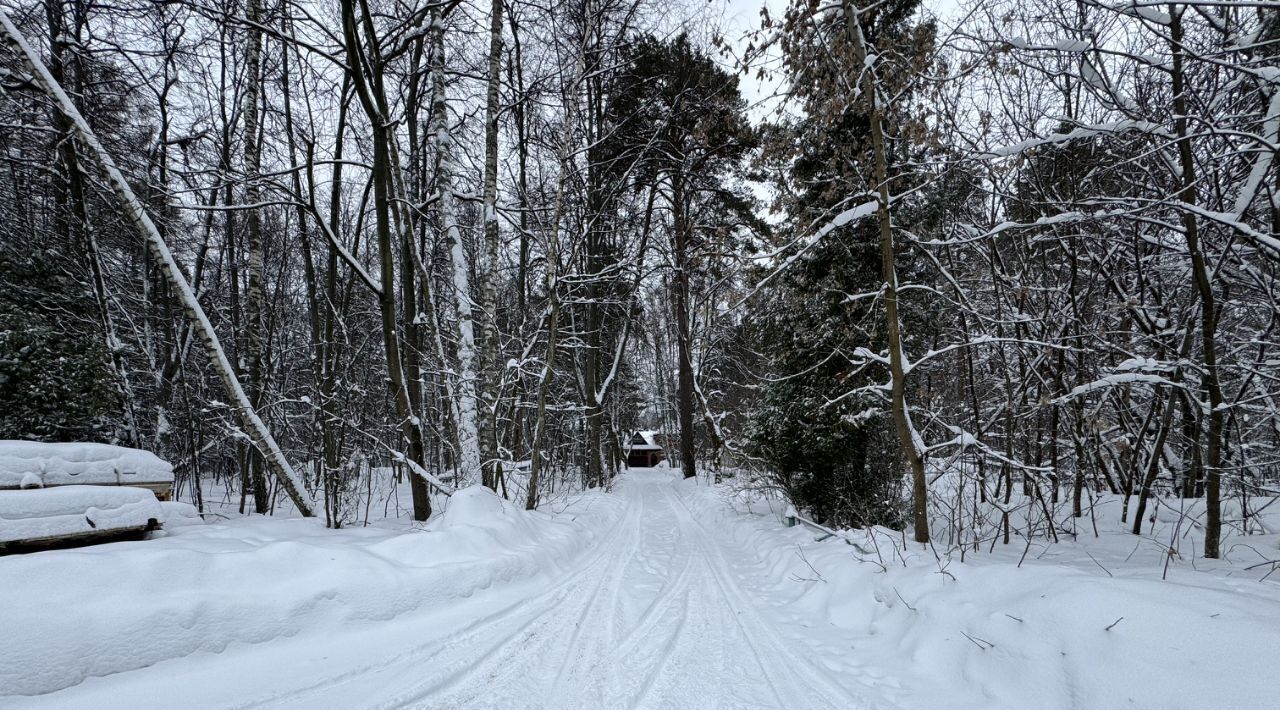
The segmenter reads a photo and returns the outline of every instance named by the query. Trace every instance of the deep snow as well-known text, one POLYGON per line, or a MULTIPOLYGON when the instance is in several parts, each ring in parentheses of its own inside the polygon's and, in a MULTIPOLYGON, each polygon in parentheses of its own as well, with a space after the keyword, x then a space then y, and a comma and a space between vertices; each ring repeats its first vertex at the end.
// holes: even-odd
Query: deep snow
MULTIPOLYGON (((1258 708, 1275 706, 1272 672, 1280 658, 1280 586, 1231 563, 1193 569, 1189 559, 1178 561, 1164 582, 1160 561, 1130 553, 1133 537, 1116 535, 1053 546, 1015 546, 959 559, 881 531, 849 533, 856 546, 780 524, 780 503, 724 486, 710 488, 659 469, 633 471, 618 480, 615 493, 582 494, 554 512, 526 512, 479 488, 458 492, 443 515, 417 532, 373 528, 327 531, 313 521, 252 518, 179 529, 160 539, 0 559, 0 609, 13 610, 0 651, 0 708, 77 708, 216 707, 627 708, 858 708, 1258 708)), ((1252 542, 1275 549, 1275 536, 1258 536, 1252 542)))

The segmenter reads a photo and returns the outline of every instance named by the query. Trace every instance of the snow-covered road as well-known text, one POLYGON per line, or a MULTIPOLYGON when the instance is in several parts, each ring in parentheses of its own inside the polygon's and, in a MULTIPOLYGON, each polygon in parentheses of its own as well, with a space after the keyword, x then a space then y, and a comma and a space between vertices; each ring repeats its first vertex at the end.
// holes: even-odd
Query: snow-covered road
POLYGON ((261 644, 232 646, 221 653, 203 652, 133 671, 97 678, 53 694, 23 699, 20 708, 169 708, 195 700, 200 707, 269 708, 828 708, 848 709, 868 706, 783 630, 784 619, 754 591, 749 572, 758 565, 739 548, 729 547, 689 507, 671 470, 634 470, 618 481, 617 492, 626 502, 625 510, 607 534, 566 573, 549 580, 531 579, 500 585, 446 605, 381 622, 353 625, 261 644))

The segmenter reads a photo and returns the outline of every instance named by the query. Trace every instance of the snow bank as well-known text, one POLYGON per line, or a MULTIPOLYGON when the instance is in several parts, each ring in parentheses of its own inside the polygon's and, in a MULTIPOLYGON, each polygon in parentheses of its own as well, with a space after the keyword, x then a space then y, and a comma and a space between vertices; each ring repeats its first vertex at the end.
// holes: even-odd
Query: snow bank
POLYGON ((270 519, 255 517, 177 529, 155 540, 0 558, 0 609, 23 611, 6 617, 0 652, 0 696, 45 693, 76 684, 89 677, 131 670, 202 651, 219 652, 231 644, 264 642, 301 633, 320 633, 350 623, 388 619, 513 580, 558 575, 601 536, 618 516, 619 500, 606 494, 588 493, 574 500, 560 513, 525 511, 470 488, 457 496, 442 516, 423 528, 407 532, 373 528, 329 530, 313 519, 270 519))
POLYGON ((14 440, 0 440, 0 489, 9 488, 55 486, 78 484, 107 485, 136 485, 150 483, 172 483, 174 476, 172 466, 152 453, 141 450, 96 443, 50 443, 14 440))
POLYGON ((476 527, 499 527, 505 524, 519 521, 522 511, 487 487, 476 485, 456 491, 448 500, 444 514, 434 525, 434 529, 443 530, 467 526, 476 527))
POLYGON ((1274 707, 1273 669, 1280 658, 1280 584, 1257 581, 1266 570, 1244 577, 1179 568, 1176 581, 1159 581, 1160 569, 1125 568, 1124 551, 1086 567, 1038 562, 1034 553, 1019 567, 1022 544, 1006 553, 968 555, 965 561, 909 543, 904 551, 901 534, 888 530, 851 532, 856 548, 835 537, 818 543, 806 528, 784 528, 777 516, 784 504, 732 497, 727 488, 685 485, 682 492, 691 508, 724 543, 760 560, 760 567, 744 571, 745 579, 775 605, 776 617, 816 654, 894 706, 932 708, 1143 708, 1274 707), (815 615, 826 624, 809 625, 815 615))
POLYGON ((164 513, 154 495, 147 489, 121 487, 77 486, 35 490, 0 490, 0 544, 22 540, 101 533, 147 526, 150 520, 164 521, 164 513))
POLYGON ((202 525, 204 521, 196 507, 190 504, 176 501, 163 501, 159 503, 164 515, 162 521, 166 529, 171 530, 178 527, 193 525, 202 525))

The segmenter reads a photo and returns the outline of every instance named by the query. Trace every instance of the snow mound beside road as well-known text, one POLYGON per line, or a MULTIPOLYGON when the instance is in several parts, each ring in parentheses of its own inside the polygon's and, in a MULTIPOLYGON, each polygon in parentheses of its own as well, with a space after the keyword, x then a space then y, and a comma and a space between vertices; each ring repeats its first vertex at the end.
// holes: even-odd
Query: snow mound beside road
POLYGON ((495 505, 481 493, 464 493, 450 523, 448 513, 421 529, 406 532, 375 528, 326 529, 315 519, 272 519, 257 517, 179 528, 157 539, 0 558, 0 609, 7 609, 0 646, 0 697, 41 694, 78 684, 87 678, 132 670, 199 652, 219 652, 234 644, 260 643, 304 633, 318 633, 359 622, 386 620, 491 586, 563 572, 610 527, 622 507, 614 497, 594 492, 577 497, 559 515, 495 505))
MULTIPOLYGON (((856 547, 834 537, 819 541, 804 527, 784 528, 778 518, 786 503, 732 490, 687 484, 681 492, 692 509, 725 543, 759 559, 759 565, 742 571, 781 619, 796 619, 791 632, 842 675, 862 678, 869 692, 881 694, 890 705, 914 708, 1035 708, 1045 710, 1084 708, 1256 708, 1276 706, 1274 667, 1280 659, 1280 583, 1259 580, 1267 569, 1244 571, 1248 564, 1182 559, 1162 582, 1163 564, 1134 552, 1143 539, 1119 532, 1051 545, 1034 545, 1024 560, 1025 542, 965 556, 908 542, 896 531, 877 529, 845 532, 856 547), (826 622, 813 627, 806 621, 816 617, 826 622)), ((1251 541, 1263 546, 1272 538, 1259 535, 1251 541)))
POLYGON ((495 527, 510 523, 521 512, 513 504, 500 497, 495 491, 483 486, 471 486, 457 491, 449 498, 443 516, 434 524, 433 529, 440 530, 466 526, 479 527, 495 527))

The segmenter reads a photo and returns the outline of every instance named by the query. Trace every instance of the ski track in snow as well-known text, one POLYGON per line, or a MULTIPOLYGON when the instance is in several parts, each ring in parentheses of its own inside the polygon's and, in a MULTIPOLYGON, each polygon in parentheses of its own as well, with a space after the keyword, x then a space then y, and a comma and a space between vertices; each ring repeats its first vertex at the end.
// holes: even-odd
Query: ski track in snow
MULTIPOLYGON (((766 618, 764 598, 752 593, 750 554, 723 545, 686 505, 670 471, 636 469, 618 481, 618 492, 627 502, 626 513, 570 573, 551 583, 521 582, 432 610, 378 623, 250 646, 233 646, 221 654, 204 653, 90 681, 57 693, 25 699, 31 708, 173 707, 176 699, 198 697, 203 708, 413 708, 432 709, 794 708, 851 710, 874 705, 850 693, 822 663, 831 661, 766 618)), ((838 668, 845 683, 859 681, 838 668)))

